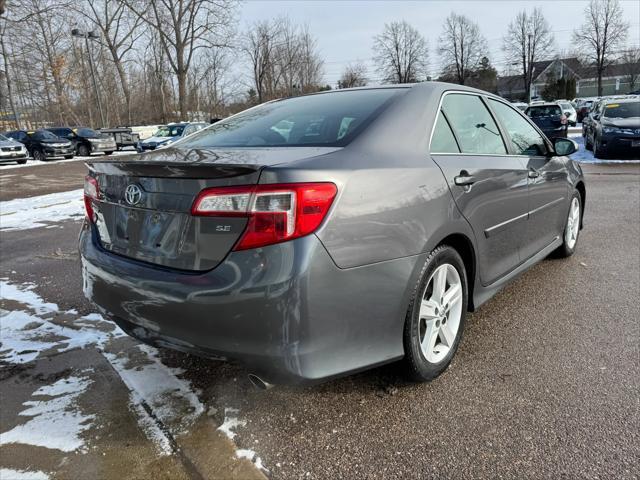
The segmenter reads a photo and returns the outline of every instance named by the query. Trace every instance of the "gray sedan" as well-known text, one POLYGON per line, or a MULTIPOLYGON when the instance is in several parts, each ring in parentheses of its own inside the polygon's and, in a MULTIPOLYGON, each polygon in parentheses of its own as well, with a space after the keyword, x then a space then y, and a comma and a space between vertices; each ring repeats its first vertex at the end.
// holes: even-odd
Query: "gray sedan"
POLYGON ((85 295, 124 330, 147 344, 242 362, 256 385, 317 382, 402 359, 413 379, 432 380, 448 366, 460 343, 467 312, 477 309, 509 281, 552 253, 566 258, 575 252, 582 222, 586 191, 580 166, 567 157, 577 146, 567 138, 548 140, 528 118, 503 99, 479 90, 429 81, 423 84, 342 90, 270 102, 225 119, 168 148, 133 158, 90 161, 84 190, 87 218, 80 237, 85 295))
POLYGON ((25 146, 21 143, 0 134, 0 163, 11 162, 16 162, 19 164, 24 164, 27 162, 28 152, 25 146))

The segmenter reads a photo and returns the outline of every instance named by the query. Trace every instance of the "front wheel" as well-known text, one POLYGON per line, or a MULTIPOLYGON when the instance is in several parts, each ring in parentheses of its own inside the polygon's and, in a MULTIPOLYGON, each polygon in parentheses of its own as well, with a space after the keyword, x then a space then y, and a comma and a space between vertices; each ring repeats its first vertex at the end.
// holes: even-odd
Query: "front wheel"
POLYGON ((443 372, 452 360, 461 339, 466 315, 468 296, 466 272, 463 261, 455 249, 445 244, 432 251, 425 263, 408 310, 405 322, 404 336, 405 361, 410 375, 418 381, 430 381, 443 372))
POLYGON ((34 160, 39 161, 45 161, 46 159, 45 155, 44 154, 41 150, 34 150, 33 152, 33 156, 34 160))
POLYGON ((17 163, 18 164, 20 165, 25 164, 27 163, 27 159, 22 159, 24 160, 18 160, 17 163))
POLYGON ((608 158, 607 152, 602 148, 601 143, 596 137, 593 144, 593 153, 595 158, 600 159, 604 159, 608 158))
POLYGON ((571 202, 563 234, 563 243, 556 251, 557 257, 566 258, 572 256, 576 250, 580 229, 582 213, 581 196, 578 191, 574 191, 571 202))
POLYGON ((81 156, 89 156, 90 154, 90 152, 89 148, 85 145, 79 145, 77 152, 78 155, 81 156))

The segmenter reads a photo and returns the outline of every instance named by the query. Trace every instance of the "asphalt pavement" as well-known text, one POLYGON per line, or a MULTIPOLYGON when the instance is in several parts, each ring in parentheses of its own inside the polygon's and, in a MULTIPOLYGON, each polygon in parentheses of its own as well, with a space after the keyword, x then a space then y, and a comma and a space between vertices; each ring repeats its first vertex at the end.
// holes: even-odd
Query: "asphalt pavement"
MULTIPOLYGON (((37 388, 70 371, 110 388, 89 391, 82 399, 85 410, 102 420, 80 434, 88 446, 70 454, 39 447, 0 443, 0 466, 18 471, 29 469, 48 472, 51 478, 121 478, 125 471, 133 478, 241 478, 265 475, 273 479, 325 478, 638 478, 640 474, 640 177, 640 165, 585 165, 587 192, 585 223, 576 254, 567 260, 547 259, 527 272, 469 317, 461 347, 447 372, 427 385, 404 381, 400 364, 393 364, 310 388, 278 387, 263 392, 251 386, 242 367, 162 350, 158 360, 192 389, 205 413, 182 431, 175 430, 156 405, 146 405, 173 444, 169 454, 159 455, 128 402, 135 389, 109 366, 109 350, 134 362, 135 341, 125 338, 112 339, 108 347, 74 349, 42 356, 33 363, 2 366, 0 432, 5 432, 26 420, 18 414, 37 388), (228 411, 238 415, 232 441, 211 434, 228 420, 228 411), (256 453, 253 462, 231 460, 238 451, 256 453)), ((33 284, 32 291, 64 313, 51 314, 51 322, 73 322, 96 311, 84 298, 76 245, 79 222, 71 219, 54 227, 0 232, 0 278, 15 285, 33 284)), ((82 188, 83 161, 0 171, 0 201, 82 188)), ((6 313, 26 307, 4 299, 2 307, 6 313)), ((153 360, 152 356, 139 363, 138 370, 153 360)))

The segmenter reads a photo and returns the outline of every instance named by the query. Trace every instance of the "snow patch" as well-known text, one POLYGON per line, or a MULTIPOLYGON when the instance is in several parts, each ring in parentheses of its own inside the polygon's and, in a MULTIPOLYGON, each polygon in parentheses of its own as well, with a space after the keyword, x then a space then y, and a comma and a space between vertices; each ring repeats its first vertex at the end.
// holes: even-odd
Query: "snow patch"
POLYGON ((26 230, 41 227, 46 227, 52 223, 72 219, 82 219, 84 215, 83 190, 79 189, 71 191, 49 194, 33 197, 0 202, 0 231, 26 230))
POLYGON ((238 419, 239 410, 235 408, 226 407, 225 410, 225 416, 223 424, 217 429, 221 431, 230 439, 233 440, 237 434, 233 429, 246 426, 246 421, 238 419))
POLYGON ((16 470, 5 468, 0 468, 0 479, 5 480, 49 480, 49 475, 41 471, 30 471, 16 470))
POLYGON ((251 461, 258 468, 267 472, 269 470, 264 466, 260 457, 258 457, 255 451, 248 449, 238 449, 236 452, 236 457, 240 459, 245 458, 251 461))
POLYGON ((0 280, 0 297, 4 300, 11 300, 19 302, 28 306, 37 314, 45 314, 59 311, 57 304, 45 302, 37 293, 33 292, 35 285, 33 284, 24 284, 19 286, 9 283, 4 280, 0 280))
POLYGON ((584 143, 584 139, 580 133, 575 134, 570 134, 569 138, 577 142, 580 149, 569 157, 581 163, 600 164, 636 164, 640 163, 639 159, 620 160, 612 159, 598 159, 594 157, 593 152, 586 149, 584 143))
POLYGON ((84 441, 80 436, 83 431, 90 428, 94 415, 84 415, 77 410, 72 409, 76 400, 88 387, 93 381, 86 377, 71 376, 64 379, 60 379, 53 384, 42 387, 35 391, 31 396, 49 396, 54 398, 47 400, 32 400, 22 403, 28 408, 19 413, 20 416, 33 417, 29 420, 0 435, 0 445, 15 443, 32 445, 69 452, 77 450, 84 446, 84 441))

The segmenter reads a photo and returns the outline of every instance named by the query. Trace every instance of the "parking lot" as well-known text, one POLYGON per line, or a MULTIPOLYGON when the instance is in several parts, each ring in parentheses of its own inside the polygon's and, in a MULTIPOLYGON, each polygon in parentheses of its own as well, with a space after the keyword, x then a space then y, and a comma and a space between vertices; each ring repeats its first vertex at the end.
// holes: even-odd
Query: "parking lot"
POLYGON ((81 191, 85 168, 82 160, 74 161, 0 168, 0 276, 2 280, 1 421, 3 468, 32 473, 32 478, 263 478, 637 478, 640 467, 640 307, 637 300, 640 293, 640 166, 636 163, 584 164, 587 186, 585 224, 577 254, 566 260, 546 259, 509 286, 469 318, 460 350, 446 373, 427 385, 406 382, 394 364, 310 388, 278 387, 263 392, 252 386, 240 366, 142 346, 102 319, 84 298, 76 242, 82 214, 81 191))

